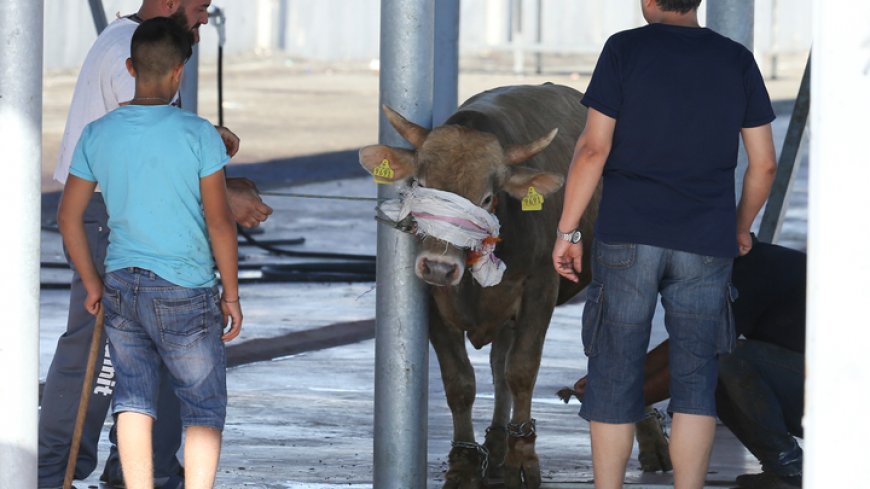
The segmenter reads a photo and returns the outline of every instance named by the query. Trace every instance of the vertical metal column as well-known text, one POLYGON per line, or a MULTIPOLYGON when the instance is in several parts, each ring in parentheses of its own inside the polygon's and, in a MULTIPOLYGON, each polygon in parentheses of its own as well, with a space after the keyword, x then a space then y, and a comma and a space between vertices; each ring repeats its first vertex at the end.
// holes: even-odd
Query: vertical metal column
POLYGON ((0 296, 0 305, 4 318, 4 337, 0 345, 0 372, 6 373, 0 389, 0 472, 0 488, 29 488, 37 486, 38 346, 39 330, 40 210, 43 42, 43 2, 30 0, 7 0, 0 3, 0 139, 4 164, 0 190, 8 209, 3 219, 9 231, 0 241, 0 254, 3 258, 4 277, 8 285, 0 296))
POLYGON ((707 2, 706 19, 707 27, 742 44, 751 50, 753 49, 754 33, 754 20, 755 0, 711 0, 707 2))
MULTIPOLYGON (((751 51, 753 50, 754 32, 754 20, 755 0, 707 0, 706 21, 707 27, 742 44, 751 51)), ((737 166, 735 173, 735 192, 739 200, 742 190, 742 186, 748 163, 743 144, 741 140, 737 166)))
POLYGON ((439 0, 435 5, 435 21, 434 25, 435 33, 433 115, 432 119, 433 127, 440 125, 454 113, 458 105, 459 40, 460 24, 460 0, 439 0))
POLYGON ((103 5, 102 0, 89 0, 89 3, 96 31, 98 36, 106 27, 108 23, 107 18, 103 5))
MULTIPOLYGON (((374 429, 374 488, 379 489, 401 489, 426 487, 427 476, 428 374, 428 344, 427 297, 425 285, 413 274, 416 245, 414 237, 385 226, 378 227, 377 265, 375 410, 374 429)), ((412 121, 426 127, 431 126, 433 92, 435 0, 381 0, 380 69, 380 102, 390 106, 412 121)), ((393 146, 409 146, 380 114, 379 142, 393 146)), ((381 186, 378 193, 380 198, 393 198, 397 194, 394 186, 381 186)))
POLYGON ((185 65, 185 68, 180 89, 180 93, 182 108, 194 113, 198 113, 198 83, 199 45, 193 46, 192 55, 185 65))
POLYGON ((535 53, 535 74, 541 74, 543 70, 543 0, 536 0, 535 7, 535 20, 536 24, 535 33, 536 38, 535 41, 536 48, 535 53))
POLYGON ((510 0, 510 42, 513 48, 513 72, 516 74, 524 74, 525 51, 526 45, 525 36, 523 32, 523 0, 510 0))
POLYGON ((759 230, 758 237, 762 242, 772 243, 777 240, 786 210, 785 202, 790 194, 790 189, 796 170, 800 166, 797 161, 801 154, 801 143, 809 114, 810 102, 810 91, 811 59, 808 59, 802 79, 780 155, 775 178, 768 201, 765 207, 759 230))
POLYGON ((847 11, 837 12, 827 0, 814 0, 812 4, 813 31, 811 120, 808 217, 807 376, 804 419, 805 453, 803 487, 809 489, 867 487, 867 478, 862 468, 866 463, 866 441, 870 436, 870 424, 863 422, 870 397, 870 364, 867 360, 867 346, 870 342, 866 287, 866 278, 870 272, 870 231, 865 218, 870 202, 867 186, 870 179, 870 159, 867 152, 867 126, 863 112, 870 104, 870 29, 866 20, 870 17, 870 2, 850 2, 847 11))

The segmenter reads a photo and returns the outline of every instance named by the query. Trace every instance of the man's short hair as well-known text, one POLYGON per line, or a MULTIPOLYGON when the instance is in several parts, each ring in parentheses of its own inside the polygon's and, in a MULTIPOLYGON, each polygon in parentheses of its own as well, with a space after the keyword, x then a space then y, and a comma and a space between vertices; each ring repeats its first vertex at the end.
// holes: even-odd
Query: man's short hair
POLYGON ((137 28, 133 35, 131 42, 131 55, 132 63, 138 77, 149 78, 156 78, 164 76, 177 66, 186 62, 192 53, 193 36, 176 22, 166 17, 157 17, 142 22, 137 28))
POLYGON ((698 8, 702 0, 656 0, 656 2, 663 11, 675 11, 684 14, 698 8))

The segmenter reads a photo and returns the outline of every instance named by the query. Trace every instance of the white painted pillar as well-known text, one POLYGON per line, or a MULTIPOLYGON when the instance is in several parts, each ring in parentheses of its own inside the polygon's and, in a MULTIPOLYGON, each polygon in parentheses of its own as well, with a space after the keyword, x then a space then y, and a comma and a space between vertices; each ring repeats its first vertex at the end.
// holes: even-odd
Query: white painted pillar
POLYGON ((804 487, 810 489, 867 487, 866 464, 866 442, 870 437, 866 415, 870 397, 870 326, 867 278, 870 274, 870 190, 870 153, 867 146, 868 125, 866 111, 870 102, 870 2, 848 2, 834 9, 829 0, 813 0, 813 44, 810 123, 810 140, 808 264, 807 383, 804 424, 806 439, 804 487))
POLYGON ((30 0, 5 0, 0 3, 0 122, 0 146, 3 175, 0 181, 5 231, 0 239, 0 260, 5 286, 0 294, 0 309, 3 319, 0 364, 3 379, 0 383, 0 488, 34 488, 37 484, 38 349, 39 313, 40 206, 42 107, 43 23, 43 2, 30 0))

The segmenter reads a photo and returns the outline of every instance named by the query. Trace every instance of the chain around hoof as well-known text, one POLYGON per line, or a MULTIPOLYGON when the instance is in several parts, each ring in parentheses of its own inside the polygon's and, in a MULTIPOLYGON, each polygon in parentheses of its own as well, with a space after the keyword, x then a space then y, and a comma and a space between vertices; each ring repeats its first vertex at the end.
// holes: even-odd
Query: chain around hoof
POLYGON ((474 450, 477 454, 481 461, 480 464, 480 472, 481 480, 485 480, 488 467, 489 452, 483 445, 473 442, 452 441, 451 445, 453 449, 459 449, 474 450))
POLYGON ((523 438, 534 437, 536 434, 536 420, 532 418, 527 421, 520 423, 508 423, 508 435, 513 438, 523 438))

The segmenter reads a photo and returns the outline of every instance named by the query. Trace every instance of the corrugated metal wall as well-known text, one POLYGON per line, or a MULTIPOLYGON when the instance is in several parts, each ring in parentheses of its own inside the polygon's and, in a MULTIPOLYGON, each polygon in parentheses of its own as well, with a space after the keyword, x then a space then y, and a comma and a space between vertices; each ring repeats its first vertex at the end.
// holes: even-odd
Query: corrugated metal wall
MULTIPOLYGON (((229 55, 261 55, 278 54, 296 58, 330 61, 375 59, 378 55, 380 0, 213 0, 226 11, 228 41, 224 51, 229 55)), ((609 34, 643 24, 638 0, 463 0, 461 8, 461 24, 460 49, 463 56, 484 55, 496 52, 511 53, 515 41, 526 45, 526 54, 537 43, 538 5, 541 9, 540 47, 551 53, 596 55, 609 34), (511 26, 518 11, 514 2, 521 2, 519 37, 511 26)), ((765 71, 770 71, 774 54, 804 54, 810 46, 810 0, 756 0, 755 52, 765 71)), ((45 0, 45 64, 47 71, 79 67, 95 35, 87 0, 45 0)), ((207 62, 215 58, 217 38, 216 30, 208 26, 202 29, 201 60, 207 62)), ((110 22, 116 13, 127 14, 138 9, 139 0, 103 0, 110 22)), ((703 23, 705 6, 703 2, 700 11, 703 23)))

